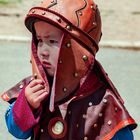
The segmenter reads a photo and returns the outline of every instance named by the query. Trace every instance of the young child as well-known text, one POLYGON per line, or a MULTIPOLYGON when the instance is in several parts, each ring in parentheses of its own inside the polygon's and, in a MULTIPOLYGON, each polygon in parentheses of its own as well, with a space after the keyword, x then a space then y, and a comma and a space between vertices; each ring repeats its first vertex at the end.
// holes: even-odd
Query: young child
POLYGON ((100 64, 95 58, 95 55, 98 50, 98 45, 101 35, 101 21, 99 11, 95 3, 91 0, 44 0, 39 7, 33 7, 29 12, 25 20, 25 25, 31 32, 33 37, 31 51, 31 57, 33 76, 26 78, 2 95, 2 98, 10 103, 9 109, 7 111, 5 116, 8 129, 11 134, 17 138, 24 139, 31 137, 32 140, 53 140, 57 139, 66 140, 126 140, 133 140, 132 130, 137 126, 135 122, 128 113, 120 96, 100 64))

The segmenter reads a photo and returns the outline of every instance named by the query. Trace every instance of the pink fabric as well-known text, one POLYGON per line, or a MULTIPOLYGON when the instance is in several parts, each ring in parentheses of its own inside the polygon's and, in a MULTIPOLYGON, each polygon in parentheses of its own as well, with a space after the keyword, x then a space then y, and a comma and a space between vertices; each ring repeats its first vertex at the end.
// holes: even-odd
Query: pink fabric
POLYGON ((24 132, 31 128, 39 122, 42 111, 42 110, 41 106, 35 114, 33 114, 33 112, 30 106, 27 101, 24 92, 25 94, 24 90, 25 92, 25 88, 24 88, 17 99, 13 107, 13 117, 16 124, 20 129, 24 132))

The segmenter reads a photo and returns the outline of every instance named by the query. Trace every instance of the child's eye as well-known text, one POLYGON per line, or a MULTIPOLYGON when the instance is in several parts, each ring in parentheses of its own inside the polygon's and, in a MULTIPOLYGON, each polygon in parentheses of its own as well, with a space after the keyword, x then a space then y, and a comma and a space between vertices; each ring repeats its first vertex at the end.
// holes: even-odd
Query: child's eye
POLYGON ((54 40, 49 40, 49 41, 52 45, 54 43, 58 43, 58 41, 54 40))

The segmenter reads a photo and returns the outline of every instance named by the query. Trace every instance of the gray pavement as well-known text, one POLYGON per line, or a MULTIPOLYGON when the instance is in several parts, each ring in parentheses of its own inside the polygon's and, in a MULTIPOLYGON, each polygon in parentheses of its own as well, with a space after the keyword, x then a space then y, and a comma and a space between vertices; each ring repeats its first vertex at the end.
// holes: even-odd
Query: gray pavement
MULTIPOLYGON (((102 25, 103 35, 102 40, 104 41, 108 40, 123 41, 139 41, 140 37, 140 26, 139 28, 140 22, 140 0, 122 0, 118 1, 114 0, 106 0, 108 1, 102 0, 95 0, 99 7, 102 19, 102 25)), ((24 19, 29 9, 33 6, 37 5, 41 1, 39 0, 34 0, 26 1, 22 0, 22 2, 18 4, 14 3, 11 5, 0 5, 0 27, 2 27, 0 30, 0 35, 25 36, 29 36, 29 34, 24 25, 24 19)))
MULTIPOLYGON (((97 55, 98 60, 101 62, 110 77, 116 86, 121 95, 125 102, 125 106, 126 106, 130 113, 139 124, 140 120, 140 101, 139 103, 140 83, 140 51, 128 50, 117 49, 107 48, 101 48, 97 55)), ((0 93, 1 93, 15 84, 20 80, 25 77, 31 74, 31 66, 29 62, 30 58, 30 43, 4 42, 0 42, 1 47, 0 48, 0 93)), ((0 122, 0 140, 16 140, 14 137, 9 134, 6 128, 5 122, 4 119, 4 114, 8 105, 8 104, 4 102, 0 99, 0 117, 1 115, 0 122)), ((139 140, 140 136, 140 128, 138 127, 134 132, 135 140, 139 140)))

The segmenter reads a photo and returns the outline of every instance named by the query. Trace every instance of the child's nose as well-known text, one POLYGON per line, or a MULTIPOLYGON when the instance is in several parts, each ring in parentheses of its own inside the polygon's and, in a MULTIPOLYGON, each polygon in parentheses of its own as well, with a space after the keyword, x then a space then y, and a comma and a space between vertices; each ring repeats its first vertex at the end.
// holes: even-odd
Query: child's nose
POLYGON ((43 51, 41 54, 42 59, 48 59, 50 55, 49 52, 50 51, 43 51))

